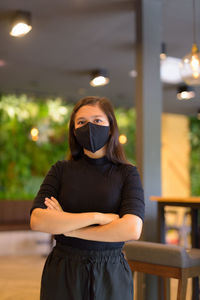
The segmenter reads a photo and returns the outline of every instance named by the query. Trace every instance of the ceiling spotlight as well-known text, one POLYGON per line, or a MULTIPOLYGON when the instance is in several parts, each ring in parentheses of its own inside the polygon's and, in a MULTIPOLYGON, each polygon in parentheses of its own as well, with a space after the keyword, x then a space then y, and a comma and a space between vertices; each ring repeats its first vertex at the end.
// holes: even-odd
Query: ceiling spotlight
POLYGON ((20 37, 25 35, 32 29, 31 22, 31 16, 30 12, 22 11, 16 11, 16 12, 13 18, 12 23, 12 28, 10 32, 10 35, 16 37, 20 37))
POLYGON ((180 100, 189 100, 195 97, 195 93, 193 88, 191 86, 183 85, 185 84, 178 86, 177 91, 177 99, 180 100))
POLYGON ((103 86, 109 83, 110 79, 109 79, 107 71, 102 69, 98 69, 100 70, 96 70, 92 71, 91 76, 91 78, 90 85, 94 87, 99 86, 103 86))

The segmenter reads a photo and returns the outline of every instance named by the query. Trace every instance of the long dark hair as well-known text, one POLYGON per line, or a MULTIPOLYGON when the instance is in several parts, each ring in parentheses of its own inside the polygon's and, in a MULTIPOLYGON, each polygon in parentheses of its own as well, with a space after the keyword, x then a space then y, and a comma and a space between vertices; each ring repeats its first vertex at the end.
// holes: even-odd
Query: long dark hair
POLYGON ((111 134, 107 143, 106 151, 106 155, 109 160, 116 164, 132 164, 126 159, 124 151, 119 141, 119 131, 112 104, 106 97, 90 96, 83 98, 78 101, 74 107, 70 117, 69 126, 69 137, 68 139, 70 151, 67 158, 69 160, 77 160, 82 156, 84 152, 82 147, 78 143, 74 134, 75 124, 74 126, 75 115, 79 109, 83 106, 88 105, 94 105, 92 106, 98 105, 102 111, 106 114, 109 121, 111 134))

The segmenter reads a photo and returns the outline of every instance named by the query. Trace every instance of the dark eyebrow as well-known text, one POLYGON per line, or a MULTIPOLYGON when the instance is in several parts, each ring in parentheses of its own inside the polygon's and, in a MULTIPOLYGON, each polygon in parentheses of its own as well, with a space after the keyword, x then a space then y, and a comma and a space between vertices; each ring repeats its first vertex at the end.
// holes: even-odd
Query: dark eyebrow
MULTIPOLYGON (((104 116, 102 115, 95 115, 91 117, 103 117, 104 119, 104 116)), ((83 117, 79 117, 77 120, 77 121, 81 119, 86 119, 83 117)))

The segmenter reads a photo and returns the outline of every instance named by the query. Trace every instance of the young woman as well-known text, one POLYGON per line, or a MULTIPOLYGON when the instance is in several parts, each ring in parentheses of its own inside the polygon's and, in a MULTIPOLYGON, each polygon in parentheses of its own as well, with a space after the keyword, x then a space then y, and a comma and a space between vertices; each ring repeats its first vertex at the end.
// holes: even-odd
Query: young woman
POLYGON ((133 281, 131 271, 122 251, 124 241, 140 239, 144 216, 144 193, 137 167, 127 161, 118 139, 119 135, 118 128, 112 105, 108 99, 96 97, 85 97, 76 104, 72 112, 69 125, 69 140, 70 154, 67 160, 59 161, 53 165, 47 174, 32 205, 30 224, 32 230, 45 232, 53 234, 56 241, 56 245, 49 254, 44 267, 41 282, 40 300, 133 300, 133 281))

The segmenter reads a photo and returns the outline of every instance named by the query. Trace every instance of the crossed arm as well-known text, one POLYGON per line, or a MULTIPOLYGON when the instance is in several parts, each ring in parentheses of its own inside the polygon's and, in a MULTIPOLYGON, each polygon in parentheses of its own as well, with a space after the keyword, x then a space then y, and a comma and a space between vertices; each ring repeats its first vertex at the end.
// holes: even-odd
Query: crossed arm
POLYGON ((126 214, 121 218, 116 214, 105 214, 96 212, 82 213, 68 213, 63 211, 58 201, 53 197, 49 198, 45 198, 45 204, 47 207, 47 209, 42 209, 38 208, 34 209, 31 216, 31 220, 30 224, 32 230, 47 232, 54 234, 63 234, 66 236, 75 237, 88 240, 111 242, 118 242, 132 240, 136 240, 140 237, 142 229, 143 222, 138 216, 130 214, 126 214))

